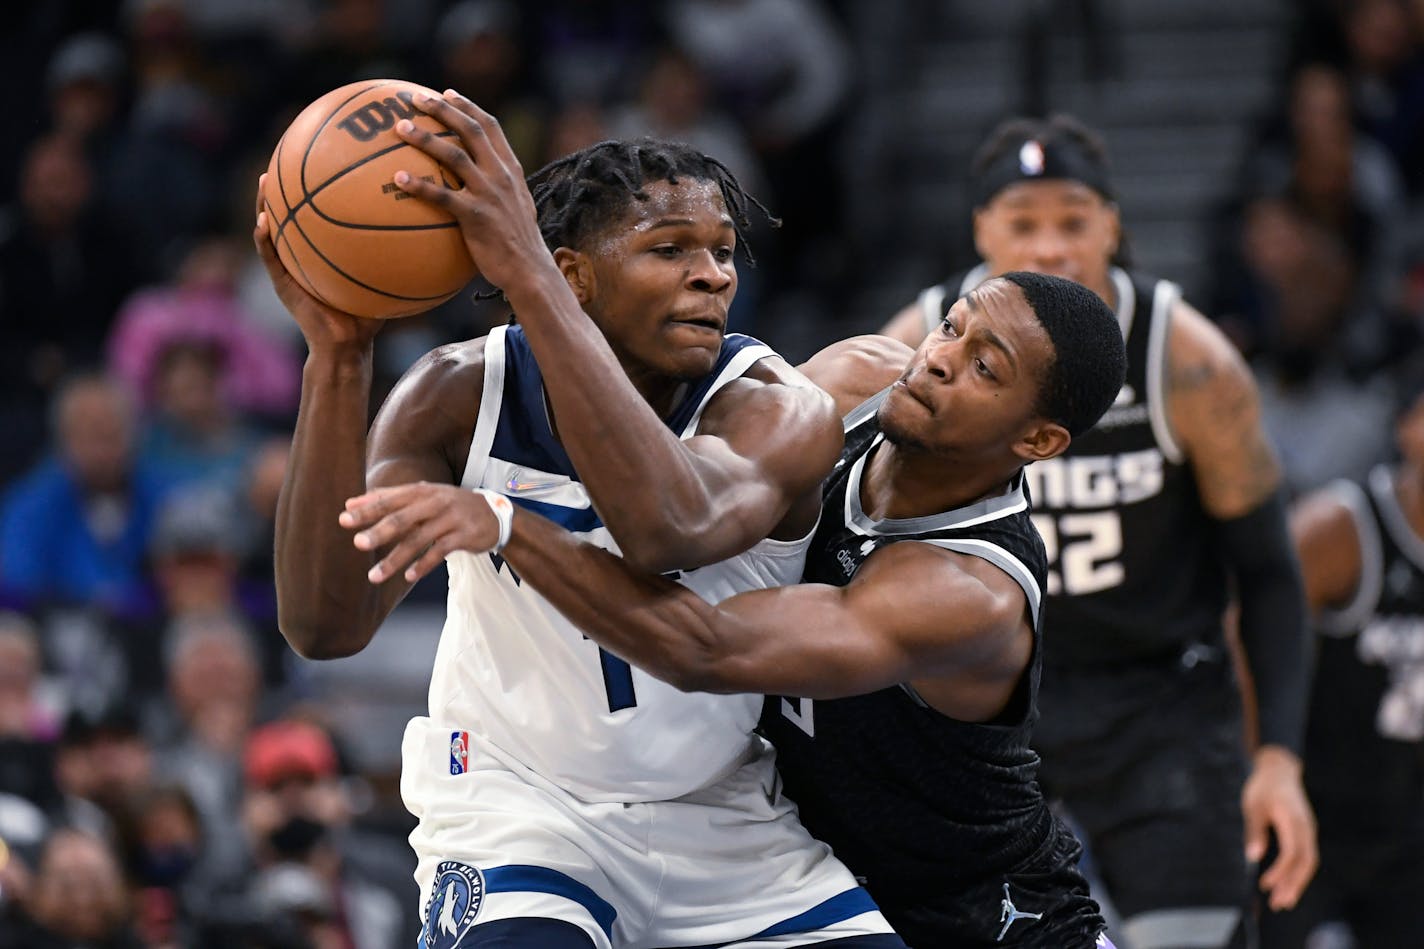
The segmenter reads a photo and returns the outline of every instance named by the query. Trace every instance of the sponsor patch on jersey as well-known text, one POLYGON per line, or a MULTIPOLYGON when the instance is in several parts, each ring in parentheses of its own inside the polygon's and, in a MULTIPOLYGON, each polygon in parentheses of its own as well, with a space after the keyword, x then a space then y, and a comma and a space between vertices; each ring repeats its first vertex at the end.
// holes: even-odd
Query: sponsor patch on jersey
POLYGON ((481 870, 456 861, 444 861, 438 865, 426 909, 426 922, 422 933, 421 944, 425 949, 455 949, 473 925, 482 905, 485 887, 481 870))
POLYGON ((469 769, 470 743, 468 731, 456 731, 451 733, 449 748, 449 770, 451 775, 458 775, 466 773, 469 769))

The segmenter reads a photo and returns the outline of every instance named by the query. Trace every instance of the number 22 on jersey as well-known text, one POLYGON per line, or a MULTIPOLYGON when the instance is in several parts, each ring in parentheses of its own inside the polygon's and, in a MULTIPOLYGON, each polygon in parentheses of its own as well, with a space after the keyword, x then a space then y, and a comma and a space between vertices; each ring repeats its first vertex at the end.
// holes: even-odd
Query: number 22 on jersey
POLYGON ((1122 536, 1121 518, 1116 510, 1098 512, 1054 515, 1042 513, 1032 514, 1032 521, 1042 537, 1050 568, 1047 580, 1048 595, 1083 595, 1102 591, 1120 585, 1126 576, 1121 562, 1122 536))

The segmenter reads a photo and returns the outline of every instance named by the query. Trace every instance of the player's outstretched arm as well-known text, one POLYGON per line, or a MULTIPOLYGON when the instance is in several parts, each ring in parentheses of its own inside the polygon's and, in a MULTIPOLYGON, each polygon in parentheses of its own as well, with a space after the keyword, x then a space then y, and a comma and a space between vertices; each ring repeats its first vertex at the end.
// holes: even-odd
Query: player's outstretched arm
MULTIPOLYGON (((916 542, 896 543, 869 556, 847 588, 810 584, 744 593, 712 606, 678 583, 633 569, 626 561, 525 510, 505 506, 512 532, 501 553, 515 571, 601 646, 686 691, 766 692, 822 699, 859 694, 904 681, 930 681, 937 695, 949 696, 947 712, 971 720, 995 715, 1013 690, 1032 652, 1026 597, 1015 582, 989 563, 916 542)), ((359 550, 385 547, 393 551, 372 572, 373 583, 404 572, 406 579, 420 576, 451 549, 489 550, 499 537, 485 499, 447 486, 413 485, 377 491, 348 501, 342 520, 359 550), (442 510, 442 526, 426 536, 410 536, 406 514, 419 504, 442 510)))
POLYGON ((1181 302, 1172 312, 1167 365, 1167 410, 1172 431, 1192 467, 1205 511, 1216 521, 1222 546, 1236 579, 1241 639, 1256 691, 1260 736, 1251 774, 1242 792, 1248 860, 1259 861, 1266 852, 1269 831, 1274 833, 1280 854, 1260 877, 1273 909, 1293 907, 1316 870, 1318 859, 1314 819, 1302 785, 1300 757, 1313 652, 1308 630, 1300 570, 1288 532, 1277 461, 1262 427, 1258 391, 1243 360, 1223 334, 1196 310, 1181 302))
POLYGON ((771 533, 792 507, 812 491, 832 465, 840 448, 840 429, 830 402, 780 360, 768 359, 714 397, 704 413, 698 437, 684 442, 671 432, 630 381, 601 332, 585 314, 568 281, 545 246, 523 172, 495 118, 458 94, 414 102, 457 133, 459 142, 398 124, 398 134, 452 170, 466 185, 458 191, 397 175, 398 186, 446 209, 460 221, 467 245, 485 277, 501 288, 519 317, 543 375, 561 440, 602 519, 628 559, 652 571, 702 566, 741 552, 771 533))
POLYGON ((319 303, 292 280, 276 257, 262 212, 260 182, 254 244, 281 299, 301 327, 309 352, 303 371, 302 393, 287 474, 279 498, 276 520, 275 572, 280 628, 295 652, 312 659, 350 655, 364 646, 410 584, 374 587, 366 581, 373 554, 354 549, 338 518, 345 499, 371 486, 425 479, 451 481, 453 469, 445 445, 459 418, 470 419, 477 415, 481 366, 452 354, 428 357, 401 380, 367 439, 374 336, 381 323, 340 313, 319 303))

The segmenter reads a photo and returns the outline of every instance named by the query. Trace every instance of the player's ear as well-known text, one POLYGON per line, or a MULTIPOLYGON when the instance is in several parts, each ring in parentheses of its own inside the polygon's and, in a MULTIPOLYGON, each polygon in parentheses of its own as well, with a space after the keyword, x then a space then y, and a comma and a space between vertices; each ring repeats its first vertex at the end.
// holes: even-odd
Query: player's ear
POLYGON ((1029 429, 1014 445, 1014 453, 1027 462, 1044 460, 1058 456, 1067 450, 1071 441, 1071 435, 1065 427, 1055 422, 1039 419, 1029 429))
POLYGON ((595 277, 591 260, 581 252, 565 247, 560 247, 554 251, 553 256, 556 264, 581 305, 585 306, 593 299, 595 277))

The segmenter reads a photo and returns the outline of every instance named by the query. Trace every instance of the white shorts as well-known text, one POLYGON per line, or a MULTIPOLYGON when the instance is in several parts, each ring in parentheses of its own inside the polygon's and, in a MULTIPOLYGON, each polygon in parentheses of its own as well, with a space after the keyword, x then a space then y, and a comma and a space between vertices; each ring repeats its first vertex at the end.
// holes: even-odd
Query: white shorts
POLYGON ((672 801, 644 803, 589 803, 568 795, 470 735, 465 773, 451 774, 451 729, 418 717, 407 726, 403 746, 402 797, 420 824, 409 838, 419 860, 415 878, 424 897, 423 918, 438 917, 429 945, 455 945, 467 929, 496 920, 521 917, 562 920, 582 928, 599 949, 737 945, 741 949, 765 949, 892 932, 871 899, 837 859, 802 827, 793 806, 780 795, 769 747, 713 786, 672 801))

